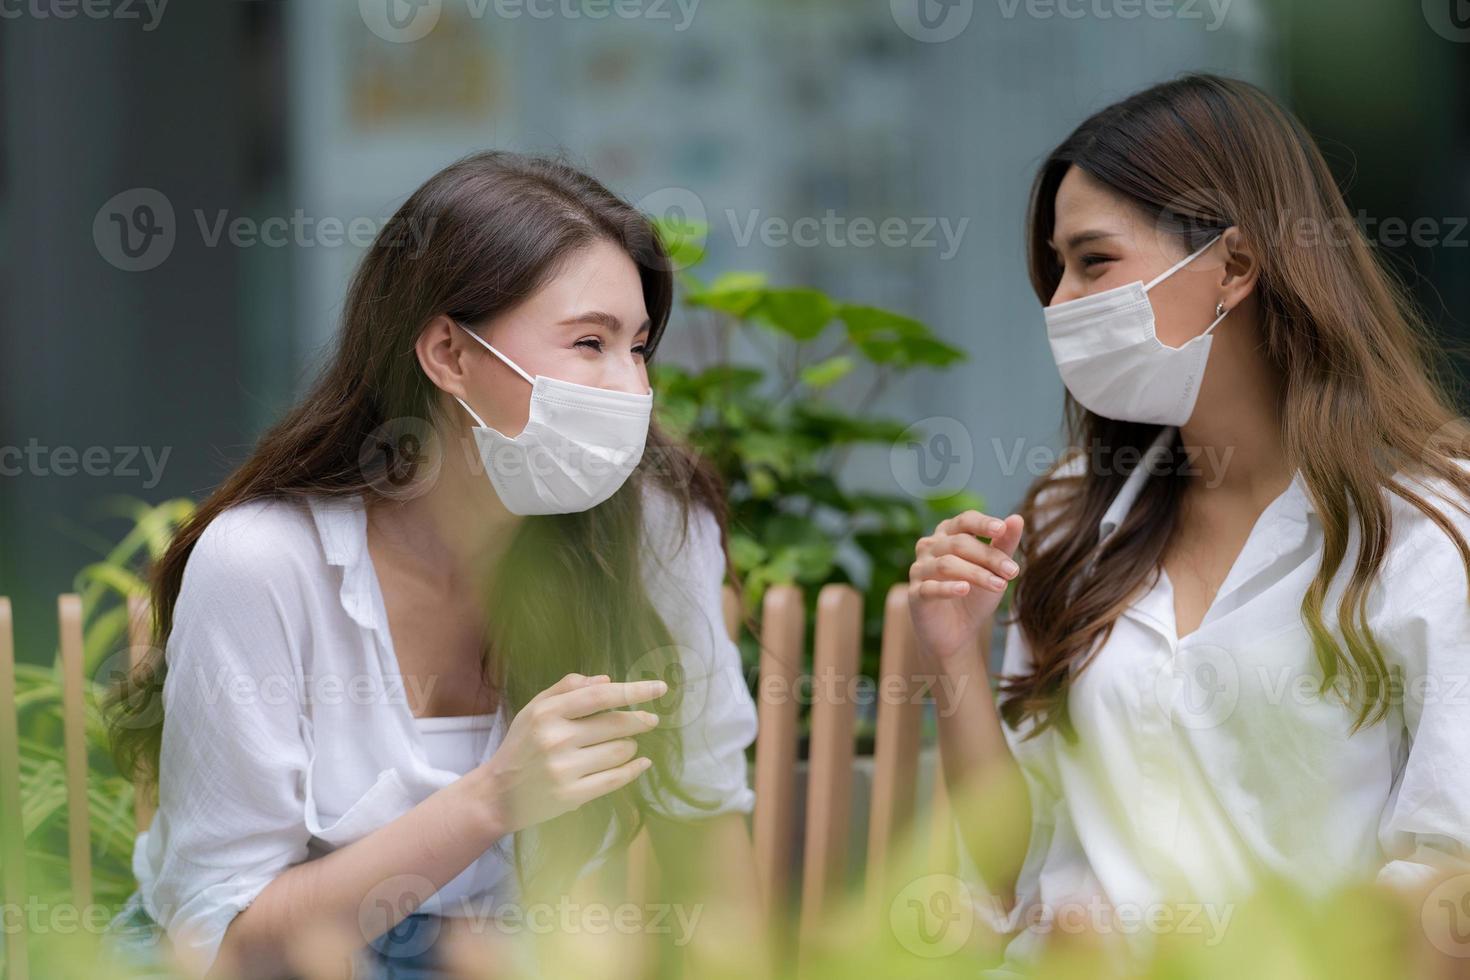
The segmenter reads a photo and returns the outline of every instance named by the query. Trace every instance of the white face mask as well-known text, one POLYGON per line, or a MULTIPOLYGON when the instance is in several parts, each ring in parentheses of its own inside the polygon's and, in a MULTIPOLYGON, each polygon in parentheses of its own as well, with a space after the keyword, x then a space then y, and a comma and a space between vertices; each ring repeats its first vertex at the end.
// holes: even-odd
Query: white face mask
POLYGON ((1064 384, 1078 402, 1096 414, 1115 420, 1178 426, 1187 422, 1193 411, 1212 342, 1212 331, 1228 314, 1222 303, 1217 309, 1217 319, 1201 334, 1177 349, 1164 344, 1157 338, 1154 313, 1146 292, 1193 261, 1219 239, 1219 235, 1146 285, 1140 281, 1044 308, 1050 345, 1064 384))
POLYGON ((607 500, 625 483, 642 458, 651 417, 652 393, 637 394, 587 386, 538 375, 534 378, 475 333, 459 323, 468 334, 532 385, 528 423, 513 440, 487 425, 462 399, 456 398, 477 423, 474 434, 485 471, 506 509, 519 516, 583 512, 607 500))

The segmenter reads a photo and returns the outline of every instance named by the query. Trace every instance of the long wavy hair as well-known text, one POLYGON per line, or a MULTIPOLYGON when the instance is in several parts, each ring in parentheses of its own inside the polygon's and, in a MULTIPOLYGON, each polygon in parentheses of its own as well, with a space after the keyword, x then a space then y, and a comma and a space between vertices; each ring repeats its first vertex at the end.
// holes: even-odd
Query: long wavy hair
MULTIPOLYGON (((1319 567, 1300 608, 1322 676, 1321 687, 1347 690, 1355 705, 1353 732, 1386 716, 1392 690, 1383 652, 1368 627, 1368 597, 1391 543, 1389 492, 1414 505, 1450 537, 1470 571, 1470 549, 1448 519, 1423 496, 1394 479, 1395 473, 1441 479, 1470 498, 1470 478, 1455 460, 1466 457, 1466 427, 1452 406, 1439 353, 1402 285, 1372 254, 1314 140, 1299 122, 1255 85, 1213 75, 1191 74, 1140 92, 1087 118, 1043 163, 1033 184, 1028 219, 1029 270, 1034 291, 1044 305, 1054 295, 1063 272, 1051 247, 1057 189, 1073 165, 1126 199, 1192 252, 1228 227, 1239 227, 1261 262, 1256 295, 1262 312, 1263 352, 1285 380, 1279 412, 1289 465, 1299 471, 1322 524, 1325 543, 1319 567), (1299 222, 1337 234, 1330 245, 1311 247, 1290 237, 1299 222), (1352 570, 1333 617, 1323 613, 1329 584, 1347 561, 1352 570), (1346 552, 1354 524, 1362 544, 1351 557, 1346 552)), ((1097 525, 1128 474, 1097 465, 1058 473, 1089 446, 1144 450, 1161 427, 1111 420, 1085 410, 1068 395, 1065 414, 1069 449, 1058 466, 1032 486, 1021 507, 1029 527, 1051 529, 1023 540, 1013 613, 1033 656, 1032 670, 1002 680, 1001 715, 1014 730, 1030 717, 1032 737, 1056 724, 1068 739, 1076 738, 1067 711, 1068 686, 1100 648, 1133 596, 1156 581, 1191 473, 1178 446, 1173 466, 1149 480, 1123 525, 1099 546, 1097 525)))
MULTIPOLYGON (((362 259, 349 288, 336 350, 304 398, 264 433, 248 458, 202 503, 151 571, 154 651, 112 691, 106 705, 114 754, 121 769, 147 785, 169 776, 159 770, 166 646, 188 557, 208 524, 227 507, 262 498, 393 496, 420 476, 428 455, 399 452, 390 431, 404 419, 444 423, 442 394, 421 370, 413 348, 428 321, 441 314, 478 328, 528 298, 574 253, 601 239, 617 244, 636 262, 651 324, 646 350, 651 359, 670 317, 673 293, 672 268, 649 220, 590 177, 558 160, 489 151, 465 159, 434 175, 396 211, 362 259)), ((641 585, 644 489, 652 485, 672 496, 686 524, 692 506, 707 507, 717 518, 724 547, 726 510, 718 476, 654 425, 639 469, 613 497, 588 512, 523 518, 487 584, 483 675, 511 714, 569 672, 631 680, 654 675, 670 681, 670 692, 656 707, 662 714, 678 710, 682 680, 674 640, 641 585)), ((637 740, 654 765, 645 779, 535 828, 545 861, 536 863, 536 882, 567 883, 603 843, 614 820, 618 845, 636 835, 650 799, 675 797, 695 807, 711 808, 680 785, 682 745, 675 726, 661 726, 637 740)), ((523 881, 528 880, 526 834, 516 834, 515 856, 523 881)))

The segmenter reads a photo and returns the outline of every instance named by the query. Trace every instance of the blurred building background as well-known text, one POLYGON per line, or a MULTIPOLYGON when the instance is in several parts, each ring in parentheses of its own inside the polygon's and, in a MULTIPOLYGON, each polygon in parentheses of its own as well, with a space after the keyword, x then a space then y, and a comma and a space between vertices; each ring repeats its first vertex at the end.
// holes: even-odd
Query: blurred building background
MULTIPOLYGON (((332 338, 348 274, 370 234, 435 169, 486 147, 563 152, 627 197, 655 208, 698 209, 710 226, 707 270, 745 269, 911 314, 972 355, 967 365, 938 376, 919 372, 887 390, 872 410, 905 420, 956 418, 971 436, 972 487, 1000 512, 1016 503, 1033 473, 1004 466, 1016 446, 1057 446, 1061 394, 1021 251, 1025 197, 1037 163, 1084 115, 1134 90, 1190 69, 1246 76, 1283 97, 1319 136, 1340 178, 1447 340, 1464 341, 1470 316, 1470 22, 1451 0, 1386 4, 1378 0, 298 0, 213 0, 209 2, 0 0, 0 325, 0 446, 13 448, 0 481, 0 593, 15 597, 21 651, 51 650, 54 596, 115 537, 103 503, 108 496, 201 498, 242 458, 257 433, 298 393, 332 338), (847 220, 902 219, 907 243, 857 245, 840 230, 810 245, 749 232, 802 219, 847 220), (1431 235, 1392 235, 1377 221, 1434 219, 1431 235)), ((896 493, 886 455, 853 458, 851 478, 896 493)))

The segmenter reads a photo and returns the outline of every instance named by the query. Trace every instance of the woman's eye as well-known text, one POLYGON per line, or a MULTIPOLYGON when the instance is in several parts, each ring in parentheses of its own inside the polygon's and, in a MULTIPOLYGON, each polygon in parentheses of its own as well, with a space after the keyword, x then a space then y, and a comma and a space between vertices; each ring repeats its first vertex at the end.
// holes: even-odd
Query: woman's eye
POLYGON ((1082 257, 1082 262, 1085 268, 1092 268, 1098 265, 1112 261, 1111 257, 1095 254, 1090 254, 1082 257))
POLYGON ((647 350, 646 346, 642 344, 637 344, 632 350, 633 354, 639 357, 646 358, 647 354, 647 350))
POLYGON ((584 338, 577 341, 574 346, 582 347, 599 352, 603 351, 603 346, 602 341, 598 338, 584 338))

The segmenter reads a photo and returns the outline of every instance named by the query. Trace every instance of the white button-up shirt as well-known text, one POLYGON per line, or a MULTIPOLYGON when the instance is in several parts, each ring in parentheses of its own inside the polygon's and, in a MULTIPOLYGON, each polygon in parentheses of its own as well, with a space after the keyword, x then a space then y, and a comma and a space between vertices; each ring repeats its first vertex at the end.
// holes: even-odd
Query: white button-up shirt
MULTIPOLYGON (((366 520, 361 497, 254 501, 228 508, 207 525, 188 560, 167 645, 159 808, 149 829, 137 839, 132 863, 144 908, 202 966, 213 962, 228 924, 271 880, 291 866, 364 837, 463 775, 431 764, 410 708, 366 538, 366 520)), ((685 819, 753 809, 744 751, 756 734, 756 711, 745 682, 738 650, 723 628, 721 590, 726 567, 713 514, 696 507, 683 534, 671 499, 652 490, 646 495, 644 580, 650 597, 681 649, 685 692, 676 718, 665 719, 684 735, 684 785, 700 798, 719 803, 708 812, 672 800, 665 815, 685 819)), ((442 891, 481 900, 442 908, 435 895, 422 909, 456 915, 490 912, 516 894, 509 839, 502 839, 442 891)), ((508 723, 501 713, 488 738, 481 761, 492 755, 508 723)))
MULTIPOLYGON (((1154 929, 1192 929, 1207 938, 1223 929, 1238 900, 1270 873, 1317 895, 1356 876, 1409 887, 1470 866, 1470 596, 1463 560, 1448 537, 1414 507, 1391 495, 1392 545, 1368 603, 1368 619, 1391 670, 1401 672, 1401 690, 1385 721, 1348 734, 1354 713, 1332 694, 1318 695, 1320 670, 1300 612, 1324 550, 1322 530, 1300 474, 1263 512, 1196 631, 1177 637, 1172 585, 1166 572, 1125 610, 1096 657, 1073 681, 1068 704, 1079 739, 1072 745, 1053 727, 1029 742, 1004 729, 1032 798, 1031 840, 1008 915, 985 899, 976 912, 1002 931, 1020 930, 1005 951, 1011 963, 1031 962, 1050 932, 1089 930, 1103 934, 1103 948, 1120 957, 1148 955, 1154 929)), ((1001 673, 1023 673, 1031 661, 1020 628, 1009 625, 1001 673)), ((1356 529, 1322 611, 1330 627, 1358 545, 1356 529)), ((1146 474, 1139 468, 1099 530, 1116 528, 1146 474)), ((1440 508, 1470 541, 1470 518, 1440 497, 1440 508)), ((962 874, 984 896, 983 882, 962 849, 962 874)))

